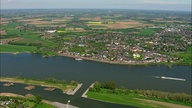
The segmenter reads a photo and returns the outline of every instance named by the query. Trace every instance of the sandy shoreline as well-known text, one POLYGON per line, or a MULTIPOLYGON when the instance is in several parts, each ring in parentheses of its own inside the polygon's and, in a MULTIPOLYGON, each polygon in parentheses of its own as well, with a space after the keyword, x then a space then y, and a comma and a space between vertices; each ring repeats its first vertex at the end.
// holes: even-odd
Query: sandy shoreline
POLYGON ((20 97, 24 98, 25 96, 20 95, 12 93, 0 93, 0 96, 5 96, 16 97, 20 97))

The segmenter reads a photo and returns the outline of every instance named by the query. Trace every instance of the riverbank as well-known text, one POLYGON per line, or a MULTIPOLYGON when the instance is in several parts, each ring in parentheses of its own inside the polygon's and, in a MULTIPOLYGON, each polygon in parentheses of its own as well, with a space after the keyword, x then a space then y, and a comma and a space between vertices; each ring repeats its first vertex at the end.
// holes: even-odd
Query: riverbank
POLYGON ((74 95, 81 86, 83 84, 75 84, 75 82, 68 83, 64 82, 60 81, 62 82, 55 80, 57 79, 51 79, 50 81, 42 80, 35 80, 23 78, 14 78, 0 77, 0 82, 4 82, 15 83, 19 83, 33 85, 43 86, 44 87, 57 88, 63 91, 63 93, 65 93, 69 95, 74 95))
POLYGON ((148 66, 152 65, 150 66, 155 65, 165 65, 169 67, 171 67, 173 65, 180 65, 191 66, 190 64, 186 64, 175 62, 148 62, 136 61, 130 62, 116 61, 101 60, 95 58, 91 58, 87 57, 77 56, 66 54, 58 54, 58 56, 62 56, 66 57, 71 58, 82 60, 94 61, 97 62, 109 64, 115 64, 122 65, 126 65, 141 66, 148 66))
POLYGON ((132 95, 120 95, 108 93, 102 93, 92 92, 88 92, 87 95, 88 97, 86 98, 95 100, 99 101, 113 103, 118 104, 129 105, 145 108, 166 108, 164 107, 169 108, 190 108, 192 107, 188 106, 177 104, 165 102, 153 100, 139 98, 139 97, 132 95))
POLYGON ((169 62, 161 62, 157 63, 151 62, 147 62, 137 61, 131 62, 115 61, 99 60, 100 59, 85 57, 79 56, 75 56, 67 54, 50 55, 45 55, 40 53, 24 52, 2 52, 1 50, 0 54, 2 53, 3 55, 3 53, 7 54, 5 53, 10 54, 19 54, 23 53, 36 54, 40 54, 44 57, 46 58, 48 57, 57 56, 61 56, 71 58, 78 59, 79 61, 82 60, 93 61, 102 63, 111 64, 126 65, 141 66, 145 66, 160 65, 165 65, 169 67, 171 67, 173 65, 178 65, 187 66, 191 66, 191 64, 186 64, 175 62, 176 63, 172 62, 167 63, 169 62))
POLYGON ((114 84, 111 82, 107 82, 103 83, 95 82, 95 84, 90 87, 89 88, 88 93, 86 90, 86 94, 83 96, 86 98, 106 102, 120 104, 129 105, 146 108, 150 108, 155 107, 160 108, 164 107, 171 108, 190 108, 190 107, 192 104, 191 99, 192 96, 188 94, 180 93, 172 93, 159 91, 151 90, 134 90, 122 89, 116 88, 114 84))
POLYGON ((88 97, 86 98, 96 100, 98 101, 110 103, 121 104, 126 105, 130 105, 138 107, 147 108, 155 108, 153 107, 158 108, 191 108, 190 106, 186 106, 177 104, 170 103, 158 101, 146 99, 143 99, 137 98, 133 96, 116 95, 112 94, 98 93, 92 93, 88 92, 88 97))
POLYGON ((114 64, 127 65, 154 65, 154 63, 145 63, 137 62, 131 63, 127 63, 120 61, 112 61, 102 60, 91 58, 79 56, 75 56, 67 54, 59 54, 59 56, 62 56, 76 59, 80 59, 85 60, 98 62, 110 64, 114 64))
MULTIPOLYGON (((79 56, 75 56, 67 54, 58 54, 57 56, 61 56, 71 58, 83 60, 93 61, 102 63, 111 64, 127 65, 138 65, 139 67, 139 65, 143 66, 152 65, 158 65, 159 64, 172 65, 177 63, 170 63, 172 64, 168 63, 170 64, 166 63, 147 63, 139 62, 135 62, 129 63, 131 62, 127 63, 129 62, 125 63, 127 62, 117 61, 113 61, 101 60, 92 58, 79 56)), ((31 53, 29 52, 0 52, 1 53, 16 54, 27 53, 31 53)), ((44 55, 42 54, 43 57, 49 57, 54 56, 56 55, 44 55)), ((34 54, 36 53, 32 53, 30 54, 34 54)))

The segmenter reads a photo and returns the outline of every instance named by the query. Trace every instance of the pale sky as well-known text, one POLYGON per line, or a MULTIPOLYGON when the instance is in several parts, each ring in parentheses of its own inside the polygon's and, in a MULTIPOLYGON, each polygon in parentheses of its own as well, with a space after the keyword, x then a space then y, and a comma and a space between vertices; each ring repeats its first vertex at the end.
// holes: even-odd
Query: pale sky
POLYGON ((1 9, 53 9, 57 8, 61 9, 68 8, 87 8, 108 9, 138 9, 157 10, 174 10, 187 11, 191 11, 191 0, 1 0, 1 9))

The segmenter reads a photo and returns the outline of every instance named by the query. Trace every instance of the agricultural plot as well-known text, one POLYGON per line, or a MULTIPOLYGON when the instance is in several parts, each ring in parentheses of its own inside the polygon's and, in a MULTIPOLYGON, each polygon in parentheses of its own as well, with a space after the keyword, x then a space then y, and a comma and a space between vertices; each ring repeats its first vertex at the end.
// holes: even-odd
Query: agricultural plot
POLYGON ((88 22, 87 24, 90 28, 90 26, 94 28, 101 27, 101 28, 106 27, 109 29, 118 29, 133 28, 140 27, 149 26, 149 24, 144 24, 140 22, 131 20, 132 21, 121 21, 111 22, 111 21, 106 23, 100 22, 88 22))
POLYGON ((0 33, 0 37, 2 35, 6 35, 8 33, 4 30, 1 30, 0 33))

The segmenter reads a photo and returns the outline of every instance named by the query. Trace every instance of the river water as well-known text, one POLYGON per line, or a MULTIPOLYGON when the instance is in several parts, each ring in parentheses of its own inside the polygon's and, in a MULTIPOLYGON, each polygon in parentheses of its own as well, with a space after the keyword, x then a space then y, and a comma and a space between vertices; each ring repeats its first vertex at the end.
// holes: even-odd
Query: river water
MULTIPOLYGON (((25 77, 42 79, 45 78, 54 78, 62 80, 68 80, 66 81, 74 80, 83 83, 83 87, 77 92, 75 96, 67 96, 61 93, 61 91, 55 91, 56 94, 51 94, 37 89, 32 92, 37 93, 37 92, 47 99, 63 102, 65 100, 70 99, 75 100, 71 102, 77 106, 82 107, 86 107, 88 108, 87 104, 92 106, 95 104, 101 105, 100 108, 109 108, 105 106, 108 105, 112 108, 112 106, 116 106, 118 104, 108 104, 100 102, 87 99, 81 98, 80 97, 83 93, 93 82, 98 81, 114 81, 120 87, 125 87, 129 89, 149 89, 160 90, 164 91, 186 93, 191 94, 191 66, 175 66, 169 67, 160 65, 152 66, 137 66, 119 65, 115 65, 83 60, 81 61, 77 61, 72 58, 62 57, 54 57, 44 58, 40 55, 23 53, 15 55, 13 54, 9 54, 1 53, 1 76, 9 76, 7 77, 16 76, 21 76, 25 77), (185 79, 186 81, 173 80, 169 80, 158 78, 162 76, 185 79), (67 97, 66 99, 62 99, 63 97, 67 97), (81 102, 89 102, 83 104, 81 102)), ((1 91, 10 91, 22 94, 23 89, 19 89, 21 85, 16 88, 11 89, 1 86, 1 91)), ((125 106, 119 104, 118 108, 125 107, 125 106)))

